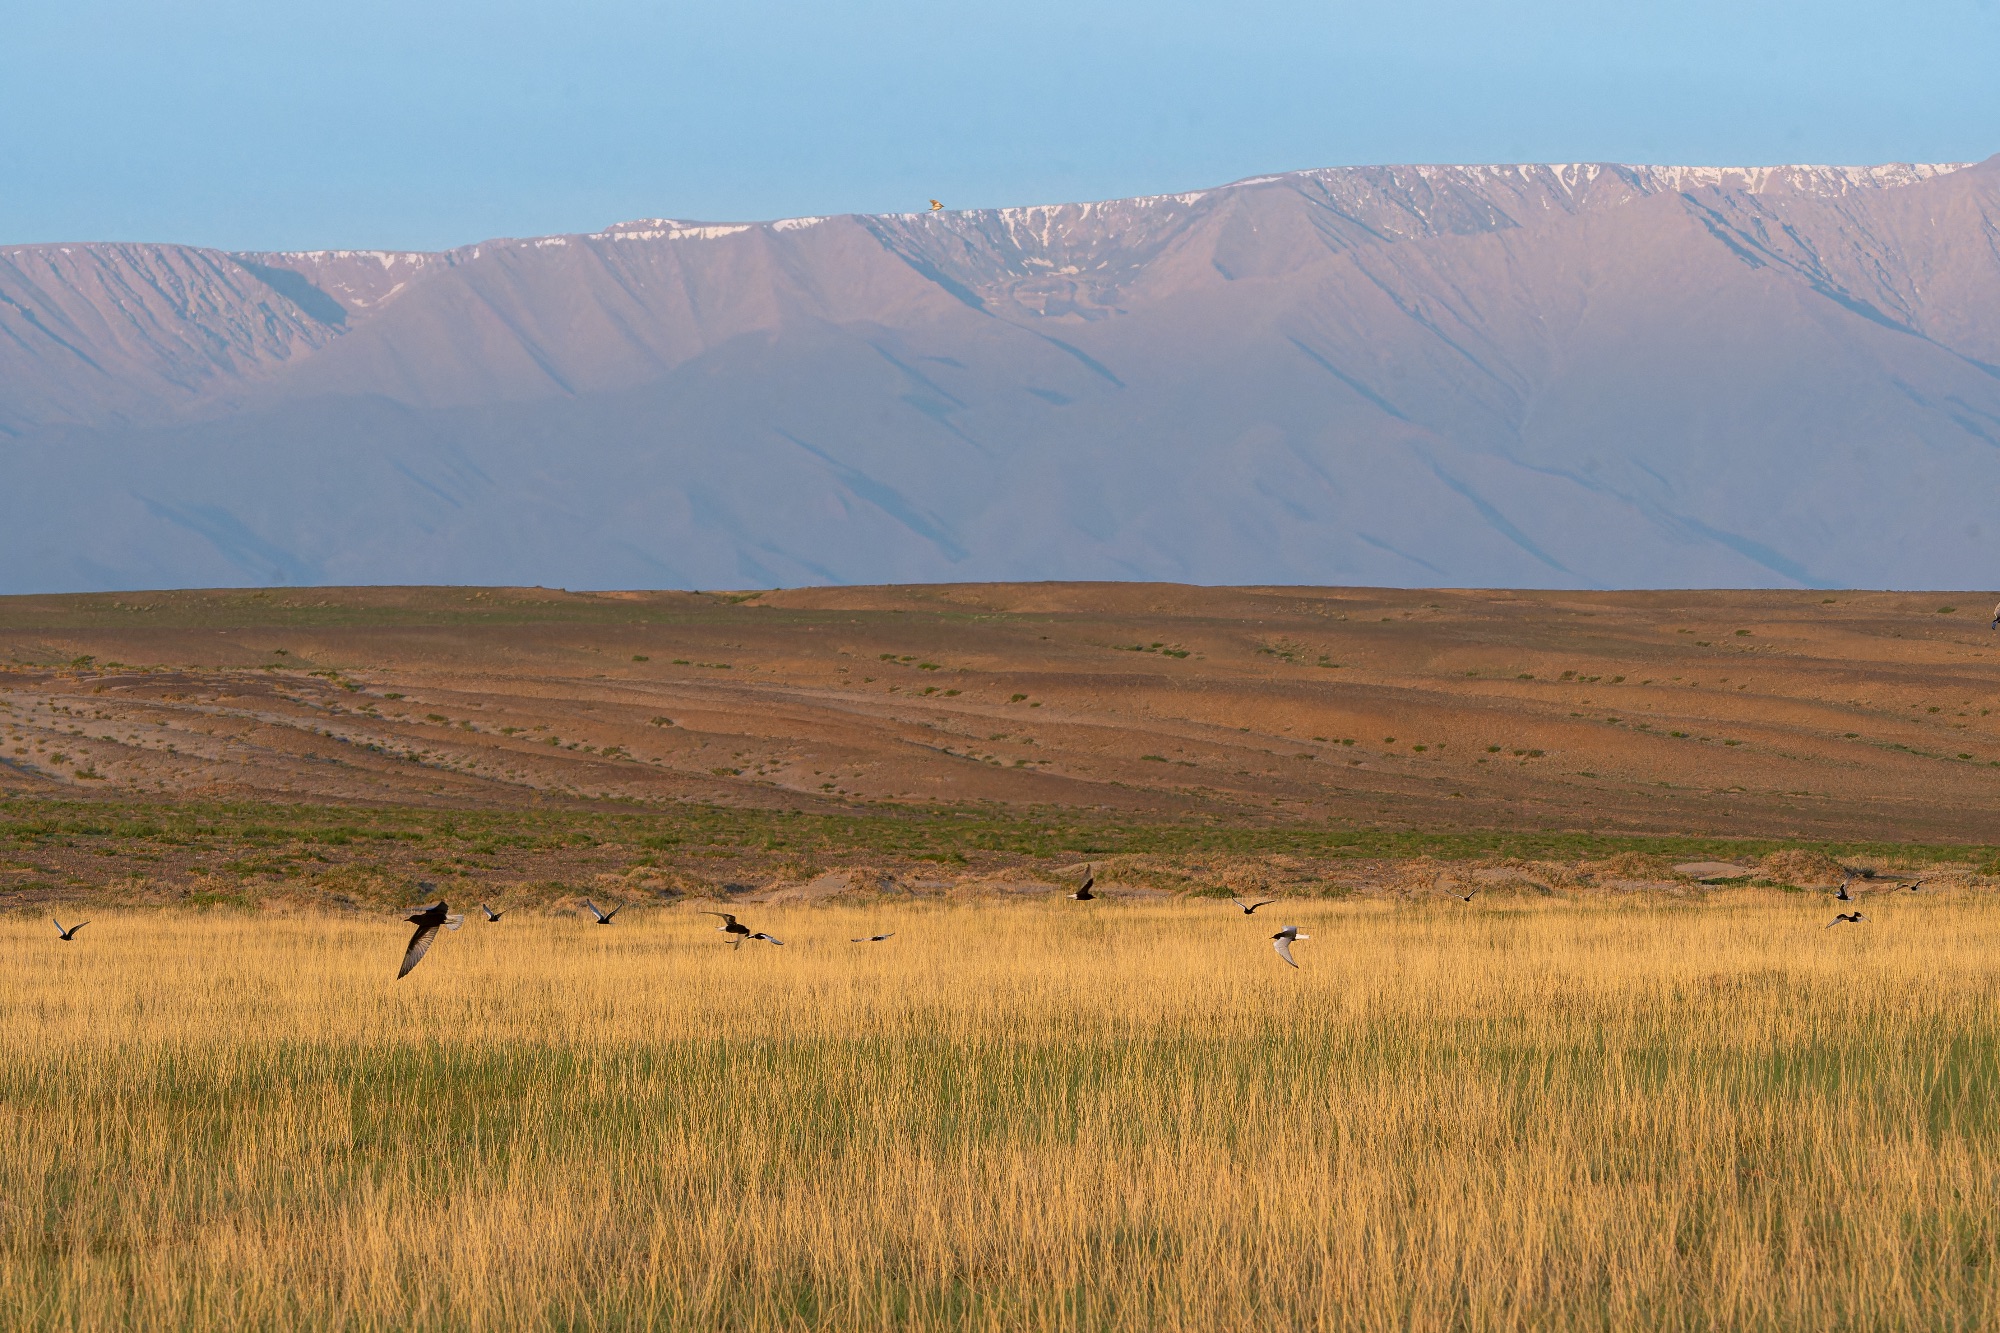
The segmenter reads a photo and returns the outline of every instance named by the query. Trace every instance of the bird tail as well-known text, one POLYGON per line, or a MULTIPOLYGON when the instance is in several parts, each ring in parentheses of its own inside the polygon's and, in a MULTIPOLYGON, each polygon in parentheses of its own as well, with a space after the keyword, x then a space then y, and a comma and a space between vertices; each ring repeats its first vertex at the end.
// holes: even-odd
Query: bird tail
POLYGON ((446 928, 455 931, 461 928, 464 922, 465 918, 463 914, 455 914, 447 917, 446 923, 446 928))

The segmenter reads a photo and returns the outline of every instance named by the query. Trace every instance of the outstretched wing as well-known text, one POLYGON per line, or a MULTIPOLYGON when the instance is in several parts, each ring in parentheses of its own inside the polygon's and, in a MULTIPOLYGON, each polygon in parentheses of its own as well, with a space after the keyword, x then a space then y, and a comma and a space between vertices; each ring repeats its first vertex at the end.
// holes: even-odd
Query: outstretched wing
POLYGON ((782 946, 784 942, 762 932, 757 932, 750 937, 754 939, 764 940, 773 944, 782 946))
POLYGON ((604 913, 590 900, 586 899, 584 903, 585 907, 590 911, 597 920, 601 922, 606 919, 604 913))
POLYGON ((438 933, 439 925, 426 925, 418 927, 409 942, 397 977, 398 981, 408 974, 424 957, 438 933))
POLYGON ((1249 906, 1246 910, 1253 913, 1257 909, 1266 905, 1270 905, 1280 900, 1263 900, 1249 906))
POLYGON ((600 919, 607 923, 621 911, 623 904, 613 908, 609 913, 602 915, 600 919))
POLYGON ((724 920, 727 926, 733 926, 737 924, 737 921, 733 914, 713 911, 705 911, 705 914, 716 916, 724 920))
POLYGON ((1298 966, 1291 952, 1291 940, 1286 938, 1278 938, 1273 941, 1275 951, 1282 960, 1295 968, 1298 966))

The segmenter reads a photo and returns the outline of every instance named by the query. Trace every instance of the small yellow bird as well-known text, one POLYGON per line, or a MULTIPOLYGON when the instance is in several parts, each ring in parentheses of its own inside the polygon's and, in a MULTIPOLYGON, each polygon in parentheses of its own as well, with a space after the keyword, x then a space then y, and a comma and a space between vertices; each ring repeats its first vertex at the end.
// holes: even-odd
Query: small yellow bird
POLYGON ((944 206, 941 202, 932 198, 929 202, 929 211, 934 212, 943 210, 944 206))

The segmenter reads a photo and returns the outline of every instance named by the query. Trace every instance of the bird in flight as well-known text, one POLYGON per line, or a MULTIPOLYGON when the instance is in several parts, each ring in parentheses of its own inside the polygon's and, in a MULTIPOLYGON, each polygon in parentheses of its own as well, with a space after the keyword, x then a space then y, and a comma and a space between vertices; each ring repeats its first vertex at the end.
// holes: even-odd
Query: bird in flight
POLYGON ((74 941, 77 932, 90 922, 80 922, 73 926, 65 928, 60 921, 52 918, 59 932, 59 938, 63 941, 74 941))
POLYGON ((746 926, 740 923, 733 914, 710 911, 705 914, 717 916, 725 923, 716 929, 731 936, 733 947, 739 947, 747 940, 763 940, 782 947, 783 942, 763 932, 753 932, 746 926))
POLYGON ((482 902, 479 905, 489 923, 495 923, 501 920, 505 912, 497 912, 490 908, 486 903, 482 902))
POLYGON ((1831 928, 1832 925, 1844 922, 1853 923, 1863 923, 1866 919, 1862 912, 1857 911, 1850 913, 1840 913, 1823 928, 1831 928))
POLYGON ((1245 915, 1252 915, 1260 907, 1270 905, 1278 900, 1265 900, 1250 904, 1246 904, 1232 896, 1231 901, 1240 908, 1245 915))
POLYGON ((1272 936, 1275 951, 1281 959, 1294 968, 1299 967, 1292 955, 1291 946, 1294 941, 1310 939, 1310 936, 1299 933, 1299 927, 1287 926, 1272 936))
POLYGON ((622 904, 613 908, 608 913, 601 910, 591 900, 585 899, 584 906, 596 917, 595 924, 607 926, 613 923, 613 919, 622 908, 622 904))
POLYGON ((1848 886, 1852 881, 1850 880, 1843 881, 1835 896, 1837 901, 1846 902, 1854 901, 1848 890, 1848 886))
MULTIPOLYGON (((933 198, 929 200, 929 207, 927 211, 932 212, 943 211, 944 205, 938 200, 933 198)), ((2000 615, 1996 615, 1996 619, 2000 621, 2000 615)))
POLYGON ((1926 881, 1920 879, 1907 886, 1909 892, 1916 893, 1926 881))
POLYGON ((1092 900, 1097 896, 1092 892, 1094 884, 1094 866, 1087 866, 1084 879, 1078 890, 1067 897, 1084 902, 1092 900))
POLYGON ((449 913, 447 904, 441 900, 433 905, 423 908, 405 919, 417 927, 408 944, 397 977, 398 981, 410 973, 426 955, 441 927, 457 931, 463 923, 463 916, 449 913))
POLYGON ((892 937, 895 932, 888 932, 888 933, 873 935, 868 937, 858 937, 850 940, 852 942, 877 942, 884 941, 892 937))
POLYGON ((1462 902, 1470 903, 1475 895, 1476 889, 1460 896, 1462 902))

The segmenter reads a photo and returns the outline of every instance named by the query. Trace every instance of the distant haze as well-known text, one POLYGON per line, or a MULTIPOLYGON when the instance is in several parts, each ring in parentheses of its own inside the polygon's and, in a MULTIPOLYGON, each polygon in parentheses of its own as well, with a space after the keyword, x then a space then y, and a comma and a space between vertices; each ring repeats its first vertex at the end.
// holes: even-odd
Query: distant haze
POLYGON ((1594 165, 1348 168, 1261 177, 1218 189, 1097 204, 721 224, 665 219, 441 252, 233 253, 162 244, 0 246, 0 592, 282 583, 493 583, 644 587, 1058 579, 1471 586, 1980 586, 2000 579, 2000 261, 2000 158, 1983 164, 1730 169, 1594 165))

